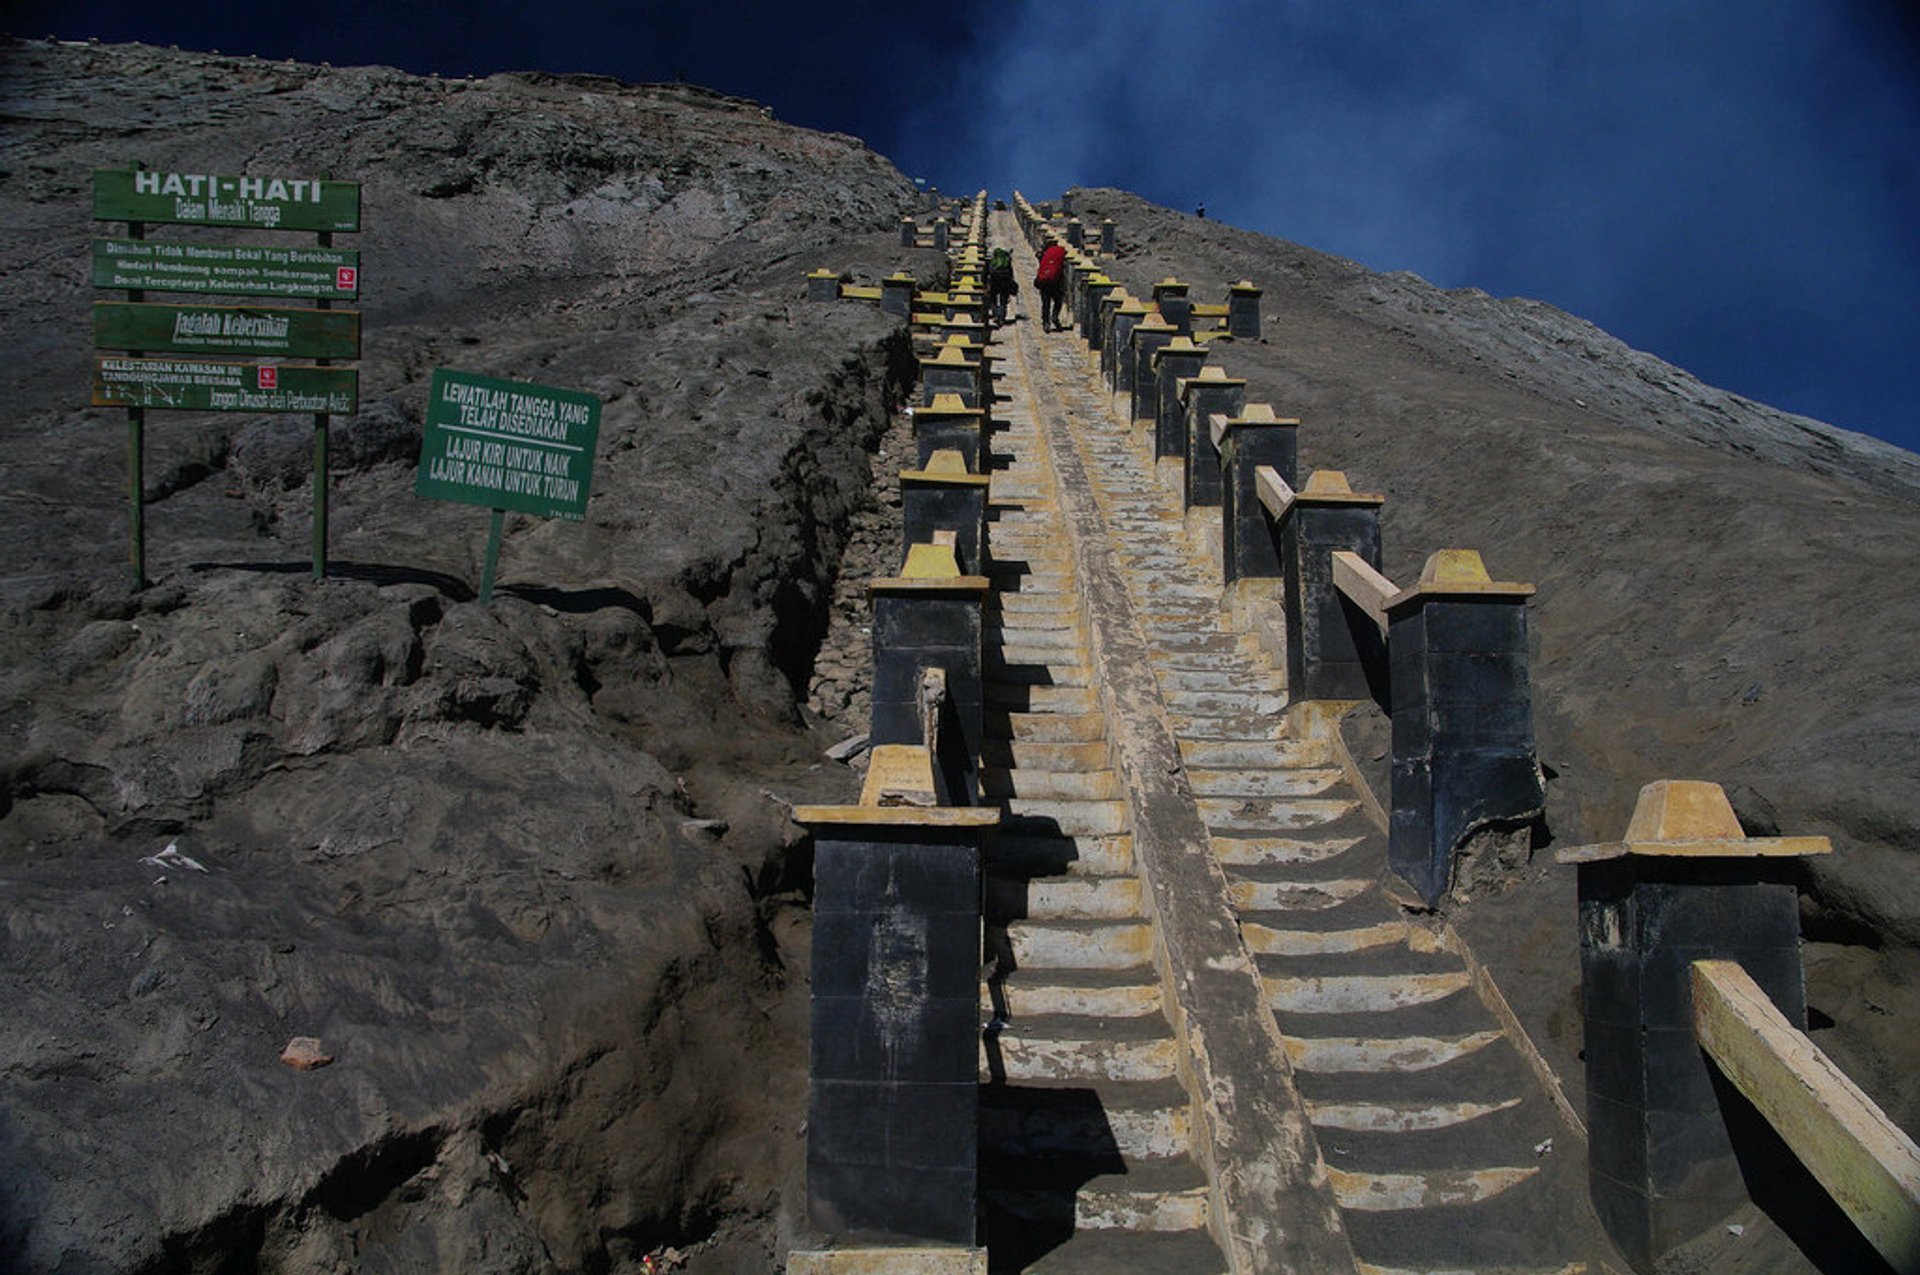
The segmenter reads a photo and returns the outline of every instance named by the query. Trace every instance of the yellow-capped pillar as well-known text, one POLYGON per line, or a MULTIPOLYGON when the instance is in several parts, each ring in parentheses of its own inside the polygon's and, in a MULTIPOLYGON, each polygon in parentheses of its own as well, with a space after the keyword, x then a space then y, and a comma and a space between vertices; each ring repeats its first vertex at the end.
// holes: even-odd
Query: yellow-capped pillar
POLYGON ((1493 581, 1476 550, 1447 548, 1430 556, 1418 582, 1387 602, 1392 728, 1392 808, 1388 858, 1393 869, 1433 907, 1451 889, 1457 856, 1468 837, 1492 829, 1509 829, 1521 836, 1544 809, 1544 780, 1536 758, 1528 670, 1527 599, 1535 592, 1531 584, 1493 581))
POLYGON ((1558 862, 1577 864, 1589 1132, 1589 1188, 1594 1210, 1636 1270, 1651 1273, 1664 1253, 1720 1224, 1748 1199, 1746 1176, 1771 1173, 1778 1143, 1749 1103, 1717 1077, 1696 1039, 1689 969, 1696 960, 1731 960, 1743 967, 1792 1026, 1805 1026, 1805 996, 1799 945, 1798 858, 1832 851, 1826 837, 1746 837, 1719 784, 1665 779, 1643 787, 1623 840, 1557 851, 1558 862))

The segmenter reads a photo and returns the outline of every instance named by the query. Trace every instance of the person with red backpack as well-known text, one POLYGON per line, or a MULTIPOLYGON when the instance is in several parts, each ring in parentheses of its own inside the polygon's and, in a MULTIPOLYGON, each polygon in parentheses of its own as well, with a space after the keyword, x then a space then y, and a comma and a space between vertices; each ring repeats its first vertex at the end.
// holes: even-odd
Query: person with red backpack
POLYGON ((1041 252, 1034 282, 1041 299, 1041 314, 1043 331, 1064 331, 1066 327, 1060 320, 1065 284, 1065 266, 1066 252, 1063 246, 1056 242, 1050 244, 1041 252))

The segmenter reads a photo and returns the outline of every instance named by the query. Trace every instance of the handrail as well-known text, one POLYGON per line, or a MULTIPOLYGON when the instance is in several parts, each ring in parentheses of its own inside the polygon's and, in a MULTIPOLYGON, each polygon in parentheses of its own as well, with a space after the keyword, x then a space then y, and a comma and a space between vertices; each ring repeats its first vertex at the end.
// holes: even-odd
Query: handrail
POLYGON ((1262 504, 1275 523, 1282 521, 1297 498, 1297 494, 1275 467, 1262 465, 1255 469, 1256 490, 1262 504))
POLYGON ((1701 960, 1691 964, 1695 1030, 1700 1045, 1723 1073, 1754 1105, 1895 1270, 1920 1270, 1920 1148, 1803 1033, 1792 1026, 1743 968, 1728 960, 1701 960))
POLYGON ((1376 624, 1383 636, 1388 632, 1387 608, 1389 603, 1400 595, 1401 590, 1357 554, 1343 550, 1333 552, 1331 573, 1333 585, 1376 624))

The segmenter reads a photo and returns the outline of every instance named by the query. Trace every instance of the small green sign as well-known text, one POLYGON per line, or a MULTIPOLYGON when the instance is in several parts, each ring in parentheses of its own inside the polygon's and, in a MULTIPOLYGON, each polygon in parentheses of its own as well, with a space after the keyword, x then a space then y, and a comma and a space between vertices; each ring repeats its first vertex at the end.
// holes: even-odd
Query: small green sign
POLYGON ((95 170, 93 177, 93 217, 98 220, 207 225, 329 232, 359 231, 360 184, 282 176, 243 176, 149 170, 95 170))
POLYGON ((359 357, 360 325, 358 312, 255 307, 231 307, 113 302, 93 303, 95 348, 164 353, 210 353, 355 360, 359 357))
POLYGON ((197 244, 124 239, 93 240, 93 285, 97 288, 128 289, 292 298, 353 299, 359 286, 357 251, 317 247, 197 244))
POLYGON ((350 415, 357 411, 357 371, 353 369, 253 363, 96 356, 92 403, 96 406, 117 406, 206 411, 290 412, 350 415))
POLYGON ((587 502, 602 402, 592 394, 442 369, 433 372, 416 488, 417 495, 572 520, 583 519, 587 502))

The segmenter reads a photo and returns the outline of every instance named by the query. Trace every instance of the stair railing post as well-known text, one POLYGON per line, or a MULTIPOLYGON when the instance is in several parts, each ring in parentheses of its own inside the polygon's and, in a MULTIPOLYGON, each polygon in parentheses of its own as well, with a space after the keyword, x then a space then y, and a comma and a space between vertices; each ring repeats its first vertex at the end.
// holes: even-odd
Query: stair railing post
MULTIPOLYGON (((1382 562, 1380 515, 1385 497, 1377 493, 1354 493, 1343 471, 1315 471, 1293 499, 1281 523, 1279 554, 1285 578, 1287 667, 1290 698, 1297 700, 1352 701, 1385 697, 1386 638, 1376 620, 1361 611, 1335 584, 1332 556, 1337 552, 1352 553, 1377 572, 1382 562)), ((1268 444, 1277 451, 1291 450, 1276 430, 1268 444)), ((1258 562, 1257 536, 1249 542, 1258 562)))
POLYGON ((1231 284, 1229 290, 1227 324, 1227 332, 1237 340, 1257 340, 1261 338, 1261 299, 1264 291, 1247 279, 1231 284))
POLYGON ((1179 335, 1190 338, 1193 334, 1192 317, 1192 305, 1189 285, 1169 276, 1153 284, 1153 301, 1162 314, 1175 328, 1179 335))
POLYGON ((989 475, 968 472, 963 455, 957 448, 934 451, 925 467, 900 473, 904 538, 907 544, 933 543, 943 535, 952 535, 954 552, 963 575, 984 575, 984 528, 989 475))
POLYGON ((1431 555, 1417 583, 1387 603, 1389 678, 1392 725, 1392 806, 1389 836, 1389 865, 1433 908, 1451 888, 1456 858, 1468 837, 1497 826, 1520 827, 1539 817, 1544 804, 1544 781, 1535 753, 1528 670, 1527 599, 1535 592, 1531 584, 1492 581, 1476 551, 1450 548, 1431 555))
POLYGON ((1155 356, 1170 343, 1176 334, 1172 326, 1156 311, 1151 311, 1133 326, 1125 373, 1131 396, 1131 415, 1135 428, 1143 431, 1149 444, 1153 442, 1160 397, 1155 356))
POLYGON ((916 281, 913 275, 902 272, 897 272, 882 279, 881 288, 881 308, 883 312, 907 321, 911 318, 913 297, 916 287, 916 281))
POLYGON ((1662 1254, 1716 1226, 1748 1199, 1740 1157, 1770 1143, 1751 1104, 1717 1077, 1697 1040, 1690 972, 1694 960, 1731 960, 1743 967, 1792 1026, 1805 1026, 1805 993, 1799 945, 1798 857, 1832 851, 1825 837, 1747 838, 1718 784, 1661 780, 1643 787, 1622 841, 1557 851, 1558 862, 1577 864, 1589 1147, 1589 1192, 1596 1214, 1637 1271, 1651 1272, 1662 1254))

